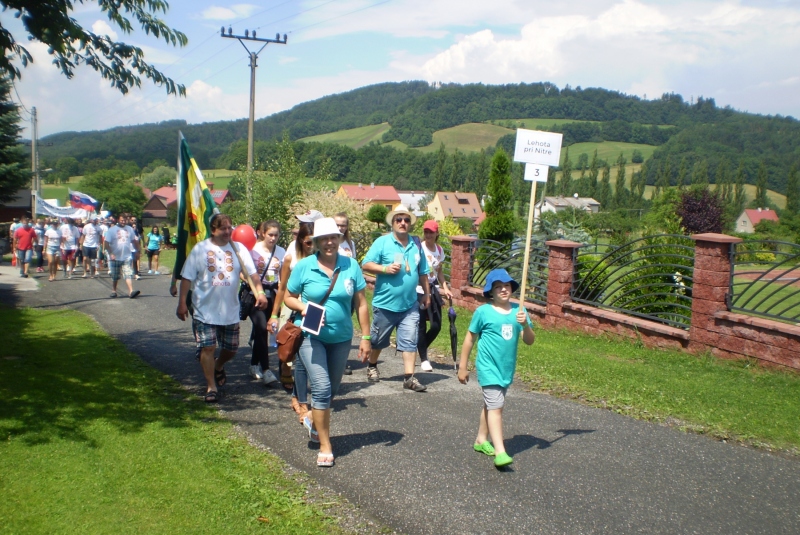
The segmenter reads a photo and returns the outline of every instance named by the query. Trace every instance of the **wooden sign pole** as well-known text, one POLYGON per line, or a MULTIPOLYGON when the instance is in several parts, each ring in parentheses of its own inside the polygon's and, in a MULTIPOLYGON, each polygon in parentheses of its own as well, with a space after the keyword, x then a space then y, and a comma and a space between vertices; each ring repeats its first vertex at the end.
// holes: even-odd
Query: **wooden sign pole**
POLYGON ((537 181, 533 181, 531 189, 526 236, 524 251, 522 278, 520 285, 520 302, 521 310, 524 310, 525 302, 525 295, 527 284, 528 269, 530 253, 530 242, 532 231, 532 225, 534 216, 537 181))

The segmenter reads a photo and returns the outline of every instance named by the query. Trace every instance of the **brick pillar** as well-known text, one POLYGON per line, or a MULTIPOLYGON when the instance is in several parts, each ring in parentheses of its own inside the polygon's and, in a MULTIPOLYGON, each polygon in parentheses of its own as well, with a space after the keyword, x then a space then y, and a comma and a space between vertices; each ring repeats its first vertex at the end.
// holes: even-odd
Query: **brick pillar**
POLYGON ((547 299, 545 322, 555 325, 563 316, 563 304, 571 300, 570 293, 573 281, 574 273, 573 251, 582 244, 566 240, 553 240, 545 242, 549 249, 547 299))
POLYGON ((726 296, 730 289, 731 267, 730 251, 733 244, 740 243, 742 239, 722 234, 706 233, 691 236, 695 243, 695 250, 692 295, 692 315, 689 333, 690 337, 689 348, 694 351, 701 351, 707 348, 717 346, 719 334, 711 329, 715 322, 714 315, 718 312, 727 311, 726 296))
POLYGON ((452 236, 451 241, 452 246, 451 253, 451 259, 450 284, 454 299, 457 304, 462 305, 462 289, 470 287, 469 276, 473 261, 471 253, 471 247, 476 238, 465 236, 452 236))

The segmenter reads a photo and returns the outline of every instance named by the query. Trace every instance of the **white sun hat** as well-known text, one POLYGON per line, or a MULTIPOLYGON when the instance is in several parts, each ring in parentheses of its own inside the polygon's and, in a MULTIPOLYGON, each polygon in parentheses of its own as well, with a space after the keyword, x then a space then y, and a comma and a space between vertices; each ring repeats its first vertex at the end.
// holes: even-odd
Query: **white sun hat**
POLYGON ((416 216, 407 208, 403 204, 399 204, 395 210, 390 211, 386 217, 386 223, 391 227, 393 221, 396 215, 402 214, 406 214, 410 217, 411 221, 410 225, 414 225, 416 221, 416 216))
POLYGON ((339 230, 334 218, 322 218, 314 221, 314 232, 312 238, 316 238, 333 235, 342 236, 342 234, 339 230))

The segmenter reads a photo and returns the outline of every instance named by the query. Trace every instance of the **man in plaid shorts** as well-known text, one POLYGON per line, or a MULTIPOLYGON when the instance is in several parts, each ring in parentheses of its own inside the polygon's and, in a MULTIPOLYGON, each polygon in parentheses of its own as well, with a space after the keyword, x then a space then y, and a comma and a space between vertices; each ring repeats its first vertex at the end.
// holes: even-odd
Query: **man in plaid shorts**
POLYGON ((133 255, 139 245, 134 240, 133 229, 127 225, 124 217, 120 216, 116 225, 109 228, 104 237, 103 249, 107 252, 110 273, 112 280, 112 289, 111 298, 117 298, 117 286, 120 278, 124 279, 131 299, 135 298, 140 294, 139 290, 133 290, 132 280, 133 276, 132 263, 133 255))
POLYGON ((190 289, 192 290, 193 328, 197 347, 200 351, 200 360, 207 384, 205 402, 218 402, 217 387, 226 384, 224 364, 235 356, 239 343, 239 275, 242 271, 253 281, 256 291, 256 308, 263 310, 267 304, 267 299, 251 256, 245 246, 231 240, 233 228, 231 218, 223 214, 215 214, 210 221, 212 237, 196 244, 185 261, 181 274, 179 303, 176 314, 184 322, 189 315, 186 299, 190 289), (219 357, 215 360, 214 356, 217 345, 221 348, 219 357))

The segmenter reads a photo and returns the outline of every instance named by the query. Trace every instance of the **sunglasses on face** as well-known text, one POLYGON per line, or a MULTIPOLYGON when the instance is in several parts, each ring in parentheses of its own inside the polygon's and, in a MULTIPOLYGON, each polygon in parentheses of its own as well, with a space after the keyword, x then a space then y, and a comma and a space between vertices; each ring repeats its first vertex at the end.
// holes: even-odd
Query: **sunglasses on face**
POLYGON ((306 240, 308 241, 303 241, 303 245, 310 247, 313 245, 313 241, 311 240, 306 240))
POLYGON ((394 219, 394 222, 400 224, 398 223, 403 223, 410 224, 411 220, 409 217, 399 217, 394 219))

